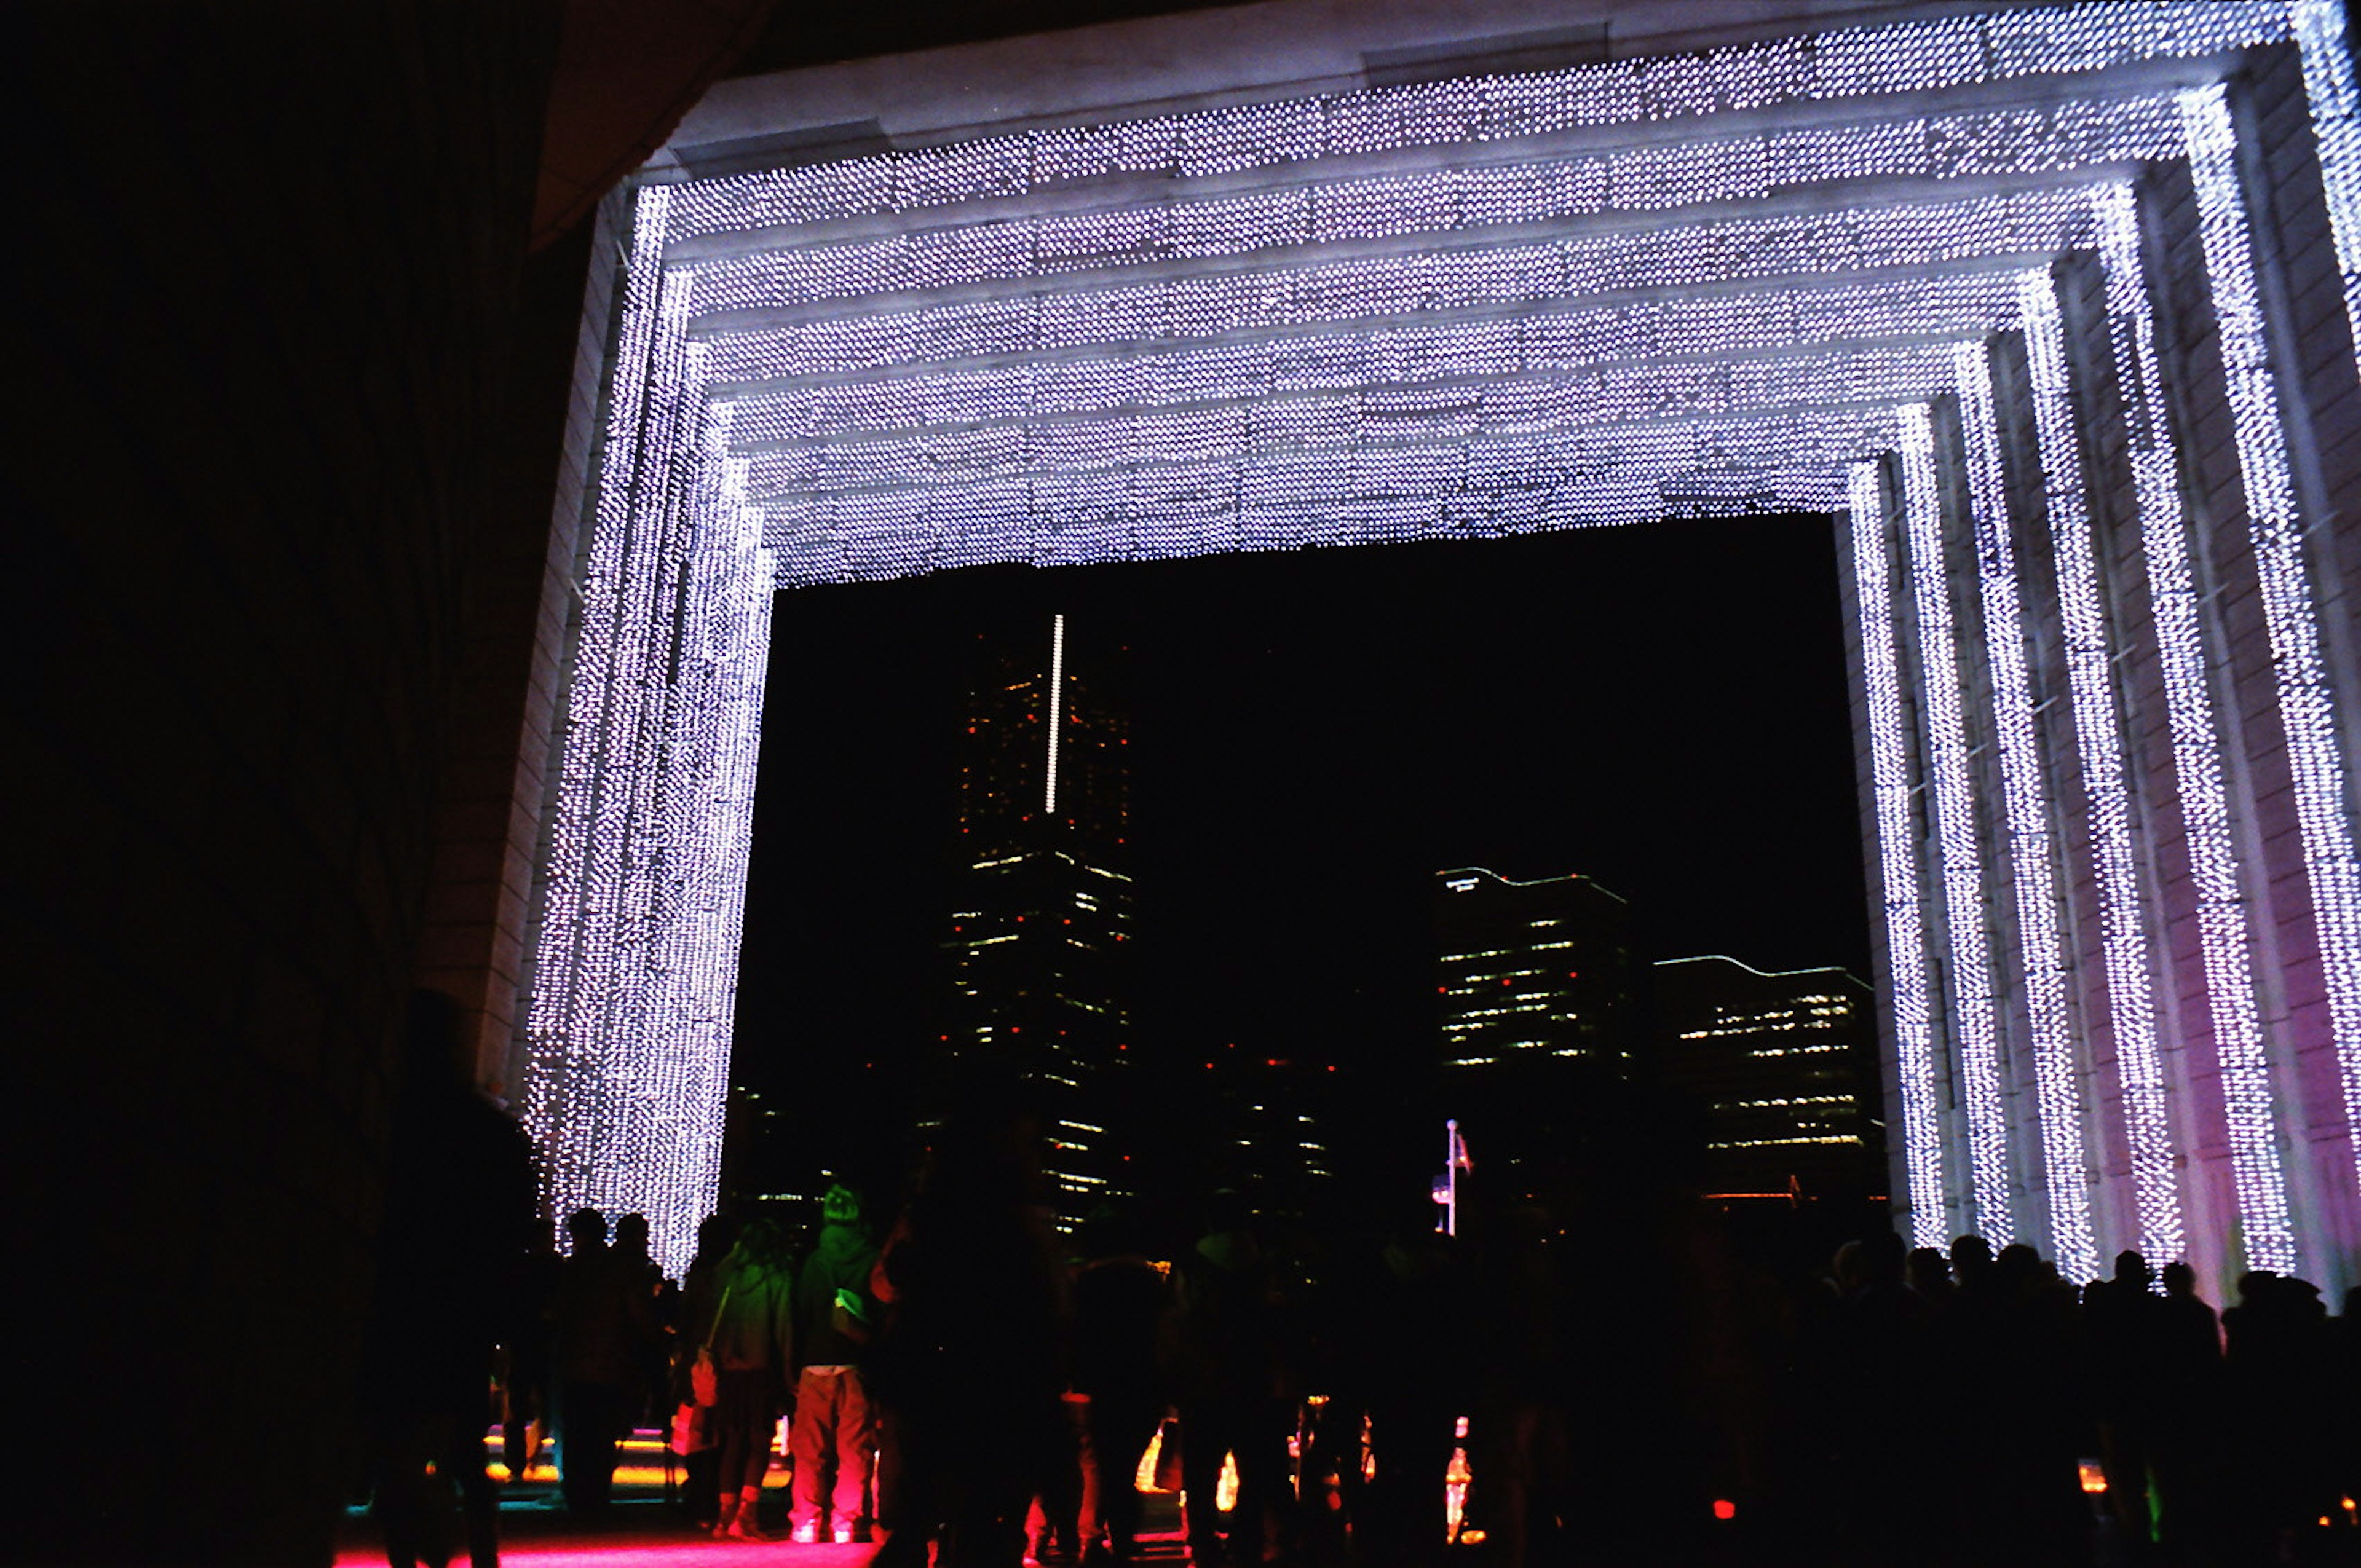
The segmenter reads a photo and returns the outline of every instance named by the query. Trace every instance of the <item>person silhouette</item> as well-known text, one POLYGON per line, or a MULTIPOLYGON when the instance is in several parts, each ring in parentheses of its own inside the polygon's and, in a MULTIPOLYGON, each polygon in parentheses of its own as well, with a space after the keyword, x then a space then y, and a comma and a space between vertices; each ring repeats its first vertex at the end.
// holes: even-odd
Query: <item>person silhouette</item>
POLYGON ((486 1392, 496 1346, 511 1321, 533 1235, 535 1185, 529 1144, 512 1120, 475 1091, 458 1005, 445 994, 422 990, 410 1000, 403 1045, 403 1078, 393 1120, 379 1247, 379 1271, 365 1372, 377 1484, 376 1508, 391 1568, 442 1568, 451 1555, 450 1501, 456 1487, 471 1564, 489 1568, 498 1563, 497 1497, 485 1464, 486 1392))

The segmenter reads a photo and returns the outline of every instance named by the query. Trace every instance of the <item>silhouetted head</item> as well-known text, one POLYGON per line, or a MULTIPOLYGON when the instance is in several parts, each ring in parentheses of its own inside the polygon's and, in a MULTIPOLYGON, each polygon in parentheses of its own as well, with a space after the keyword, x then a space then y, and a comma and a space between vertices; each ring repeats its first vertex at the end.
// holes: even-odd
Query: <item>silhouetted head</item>
POLYGON ((2185 1261, 2176 1260, 2166 1265, 2161 1272, 2162 1284, 2167 1294, 2175 1297, 2192 1297, 2195 1278, 2193 1269, 2185 1261))
POLYGON ((1095 1206, 1078 1229, 1076 1240, 1082 1256, 1090 1258, 1114 1257, 1139 1251, 1143 1244, 1138 1218, 1128 1205, 1108 1201, 1095 1206))
POLYGON ((608 1223, 603 1215, 594 1208, 586 1208, 576 1211, 566 1221, 566 1231, 575 1252, 605 1247, 608 1238, 608 1223))
POLYGON ((634 1212, 623 1215, 615 1222, 613 1234, 614 1246, 618 1252, 640 1257, 647 1257, 650 1252, 650 1223, 645 1215, 634 1212))
POLYGON ((1848 1298, 1858 1292, 1864 1281, 1866 1263, 1864 1255, 1864 1244, 1859 1240, 1850 1240, 1840 1245, 1834 1254, 1831 1264, 1831 1276, 1840 1294, 1848 1298))
POLYGON ((748 1220, 740 1232, 730 1255, 733 1264, 761 1272, 774 1272, 785 1266, 787 1260, 788 1233, 776 1216, 760 1212, 748 1220))
POLYGON ((840 1183, 830 1185, 822 1201, 822 1219, 826 1225, 859 1229, 863 1224, 863 1208, 859 1193, 840 1183))
POLYGON ((1971 1234, 1957 1237, 1950 1246, 1949 1258, 1953 1277, 1962 1287, 1977 1282, 1988 1273, 1993 1262, 1993 1254, 1989 1242, 1981 1235, 1971 1234))
POLYGON ((2114 1261, 2114 1282, 2120 1286, 2129 1286, 2144 1291, 2147 1288, 2153 1277, 2149 1265, 2140 1252, 2127 1249, 2118 1254, 2114 1261))
POLYGON ((2272 1297, 2279 1277, 2275 1271, 2265 1269, 2248 1271, 2240 1277, 2236 1286, 2242 1305, 2251 1306, 2262 1303, 2272 1297))
POLYGON ((2030 1245, 2017 1243, 2003 1247, 1993 1262, 1993 1277, 2012 1290, 2021 1290, 2042 1282, 2048 1272, 2037 1252, 2030 1245))
POLYGON ((1910 1251, 1907 1262, 1907 1277, 1909 1285, 1922 1293, 1935 1293, 1949 1288, 1949 1262, 1941 1250, 1931 1246, 1922 1246, 1910 1251))
POLYGON ((1891 1231, 1876 1231, 1862 1238, 1860 1256, 1863 1283, 1867 1286, 1890 1287, 1901 1284, 1905 1277, 1906 1247, 1901 1237, 1891 1231))
POLYGON ((930 1230, 950 1216, 1005 1212, 1044 1201, 1048 1190, 1041 1170, 1040 1116, 1023 1086, 981 1077, 961 1085, 961 1107, 936 1130, 911 1212, 914 1223, 923 1214, 930 1230))

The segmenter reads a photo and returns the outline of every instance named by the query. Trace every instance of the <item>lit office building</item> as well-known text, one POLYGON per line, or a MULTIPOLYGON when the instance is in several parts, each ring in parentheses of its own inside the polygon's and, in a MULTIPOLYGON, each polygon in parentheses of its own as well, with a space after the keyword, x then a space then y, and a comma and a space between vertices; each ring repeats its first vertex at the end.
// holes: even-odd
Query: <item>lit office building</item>
POLYGON ((1434 921, 1440 956, 1437 980, 1443 1063, 1448 1072, 1560 1058, 1580 1059, 1628 1078, 1632 1064, 1632 1013, 1628 903, 1580 874, 1519 882, 1478 867, 1437 872, 1434 921))
POLYGON ((1664 1087, 1687 1101, 1704 1135, 1703 1190, 1716 1196, 1816 1198, 1863 1194, 1883 1174, 1882 1125, 1873 1118, 1870 1101, 1875 1025, 1868 985, 1839 968, 1766 972, 1724 956, 1668 959, 1653 965, 1654 1000, 1664 1040, 1662 1071, 1664 1087))
POLYGON ((1123 1069, 1130 1041, 1124 949, 1131 916, 1132 883, 1125 869, 1127 808, 1125 721, 1069 663, 1066 618, 1060 614, 1044 629, 1040 646, 994 659, 970 697, 961 762, 959 844, 965 863, 946 948, 951 961, 952 991, 942 1043, 954 1088, 979 1073, 1012 1072, 1035 1089, 1062 1219, 1076 1219, 1119 1184, 1118 1159, 1108 1147, 1110 1073, 1123 1069))

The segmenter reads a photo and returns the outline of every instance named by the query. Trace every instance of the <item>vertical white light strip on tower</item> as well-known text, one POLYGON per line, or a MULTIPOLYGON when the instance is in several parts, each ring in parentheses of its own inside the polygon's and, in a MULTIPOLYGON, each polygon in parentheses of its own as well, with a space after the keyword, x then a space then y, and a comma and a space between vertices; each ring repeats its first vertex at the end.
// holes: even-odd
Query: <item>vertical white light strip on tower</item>
POLYGON ((1863 462, 1848 468, 1848 493, 1872 758, 1873 802, 1886 931, 1913 1245, 1941 1246, 1949 1241, 1928 991, 1928 969, 1911 800, 1914 792, 1902 698, 1883 485, 1877 463, 1863 462))
POLYGON ((1053 616, 1052 641, 1052 663, 1046 706, 1049 730, 1047 754, 1045 815, 1054 816, 1057 806, 1060 751, 1062 732, 1065 696, 1063 686, 1064 618, 1061 613, 1053 616))
POLYGON ((2105 187, 2093 197, 2099 248, 2104 270, 2110 345, 2122 393, 2172 747, 2178 797, 2187 837, 2214 1050, 2221 1080, 2246 1250, 2250 1266, 2285 1270, 2293 1265, 2293 1245, 2274 1129, 2268 1068, 2261 1036, 2251 941, 2223 773, 2222 736, 2211 691, 2191 542, 2174 448, 2165 422, 2153 323, 2143 278, 2136 201, 2128 186, 2105 187))
POLYGON ((1918 631, 1920 680, 1943 900, 1942 931, 1949 952, 1952 1046, 1967 1126, 1976 1230, 1997 1246, 2014 1241, 2005 1105, 1999 1077, 1997 1023, 1983 889, 1983 873, 1961 700, 1961 670, 1942 550, 1943 529, 1929 407, 1920 402, 1897 409, 1906 561, 1918 631))
MULTIPOLYGON (((2234 133, 2224 89, 2217 85, 2182 95, 2200 233, 2217 323, 2254 554, 2277 684, 2348 1125, 2361 1127, 2361 863, 2346 799, 2333 695, 2322 650, 2272 365, 2265 337, 2247 214, 2233 163, 2234 133)), ((2270 1134, 2268 1074, 2258 1050, 2252 1063, 2240 1065, 2238 1092, 2260 1098, 2259 1125, 2249 1124, 2256 1202, 2285 1211, 2275 1139, 2270 1134)), ((2225 1086, 2234 1069, 2224 1058, 2225 1086)))
POLYGON ((2030 1031, 2052 1250, 2065 1277, 2090 1280, 2103 1274, 2094 1238, 2081 1124, 2082 1106, 2074 1029, 2068 1003, 2067 961, 2058 918, 2059 857, 2031 692, 2022 601, 2002 467, 1989 347, 1982 342, 1957 349, 1958 383, 2009 852, 2026 1009, 2030 1031))
POLYGON ((2024 318, 2035 428, 2058 582, 2062 640, 2100 898, 2108 999, 2144 1250, 2151 1258, 2174 1259, 2183 1255, 2184 1234, 2162 1084, 2150 971, 2151 937, 2140 899, 2123 746, 2113 692, 2105 613, 2070 397, 2059 304, 2049 278, 2035 273, 2024 288, 2024 318))
MULTIPOLYGON (((2347 38, 2346 7, 2336 0, 2295 0, 2290 12, 2311 115, 2348 323, 2356 347, 2356 363, 2361 363, 2361 94, 2347 38)), ((2348 1078, 2348 1121, 2353 1115, 2348 1078)))

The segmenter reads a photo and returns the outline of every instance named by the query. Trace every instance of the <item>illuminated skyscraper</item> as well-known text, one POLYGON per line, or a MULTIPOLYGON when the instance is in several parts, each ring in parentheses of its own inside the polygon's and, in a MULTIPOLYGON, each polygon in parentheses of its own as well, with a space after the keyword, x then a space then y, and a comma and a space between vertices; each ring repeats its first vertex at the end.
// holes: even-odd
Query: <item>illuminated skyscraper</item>
POLYGON ((1099 681, 1110 663, 1104 649, 1070 660, 1066 617, 1057 615, 1037 645, 990 655, 968 701, 961 768, 959 843, 963 863, 947 948, 951 959, 952 990, 943 1042, 953 1085, 975 1072, 1015 1075, 1032 1086, 1042 1113, 1061 1216, 1075 1219, 1117 1183, 1115 1154, 1107 1146, 1114 1074, 1125 1070, 1130 1043, 1126 951, 1133 905, 1127 846, 1126 719, 1080 672, 1086 663, 1099 681))
POLYGON ((1664 1036, 1663 1071, 1665 1086, 1688 1100, 1705 1132, 1704 1190, 1717 1194, 1839 1196, 1862 1193, 1883 1178, 1882 1126, 1873 1119, 1869 1064, 1875 1047, 1870 988, 1836 967, 1767 973, 1727 957, 1703 956, 1666 960, 1653 966, 1656 1010, 1664 1036))
POLYGON ((1632 996, 1627 902, 1585 876, 1570 875, 1519 883, 1477 867, 1438 872, 1434 919, 1440 955, 1438 974, 1443 1060, 1446 1072, 1558 1058, 1579 1058, 1620 1077, 1629 1077, 1632 1057, 1632 996))

